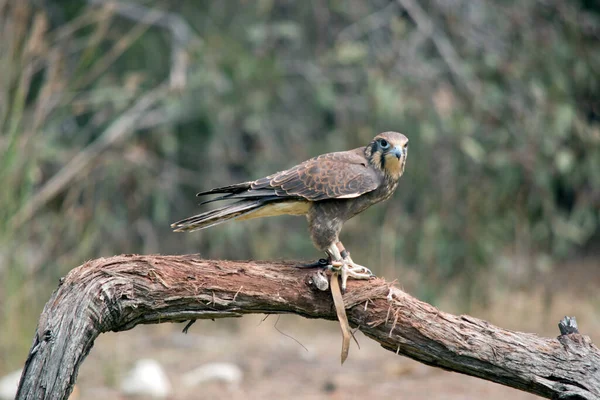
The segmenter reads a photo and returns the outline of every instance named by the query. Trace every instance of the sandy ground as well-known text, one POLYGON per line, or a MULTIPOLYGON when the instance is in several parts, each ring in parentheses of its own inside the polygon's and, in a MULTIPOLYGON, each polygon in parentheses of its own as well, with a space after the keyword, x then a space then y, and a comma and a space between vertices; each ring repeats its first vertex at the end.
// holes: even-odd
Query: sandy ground
POLYGON ((140 327, 128 332, 101 335, 81 369, 78 381, 78 399, 121 398, 118 388, 122 377, 136 359, 153 358, 162 364, 174 389, 171 399, 362 399, 366 398, 439 399, 533 399, 535 396, 490 382, 426 366, 383 349, 375 342, 359 334, 360 350, 353 343, 348 361, 342 367, 339 362, 340 337, 335 323, 323 321, 308 321, 292 316, 282 316, 275 327, 277 316, 271 316, 265 321, 259 315, 246 317, 237 321, 198 321, 186 336, 179 331, 182 326, 170 325, 151 327, 140 327), (182 385, 182 374, 208 362, 226 362, 235 364, 243 370, 243 380, 237 388, 219 382, 204 383, 194 387, 182 385))

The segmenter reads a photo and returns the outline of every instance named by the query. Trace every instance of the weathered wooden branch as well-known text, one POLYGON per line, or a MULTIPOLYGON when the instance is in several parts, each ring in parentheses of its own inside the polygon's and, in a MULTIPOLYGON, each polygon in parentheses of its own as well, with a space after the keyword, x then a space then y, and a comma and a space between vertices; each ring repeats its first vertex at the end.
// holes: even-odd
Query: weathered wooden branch
MULTIPOLYGON (((236 317, 251 313, 293 313, 309 318, 336 319, 336 314, 330 292, 319 290, 316 286, 321 284, 315 271, 294 269, 292 262, 243 262, 204 260, 197 256, 143 256, 128 255, 93 260, 73 270, 64 278, 43 310, 19 386, 18 399, 67 399, 75 382, 79 366, 92 348, 95 338, 102 332, 128 330, 137 325, 198 319, 236 317)), ((549 398, 572 399, 600 399, 600 351, 587 337, 578 334, 572 321, 563 321, 567 333, 556 338, 542 338, 535 335, 505 330, 473 317, 448 314, 414 298, 381 279, 368 281, 351 281, 344 298, 350 323, 387 349, 430 365, 482 378, 549 398)))

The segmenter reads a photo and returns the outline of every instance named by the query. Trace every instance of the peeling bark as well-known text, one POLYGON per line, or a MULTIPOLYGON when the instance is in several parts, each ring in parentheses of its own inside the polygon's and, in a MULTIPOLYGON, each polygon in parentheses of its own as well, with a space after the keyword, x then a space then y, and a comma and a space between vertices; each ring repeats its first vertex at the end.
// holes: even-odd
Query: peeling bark
MULTIPOLYGON (((238 317, 250 313, 294 313, 308 318, 337 319, 330 293, 319 290, 315 285, 315 271, 295 269, 293 262, 226 261, 204 260, 197 256, 147 256, 125 255, 93 260, 73 270, 63 279, 42 312, 20 383, 17 399, 67 399, 74 385, 79 367, 91 349, 96 337, 103 332, 128 330, 137 325, 214 318, 238 317)), ((412 297, 381 279, 368 281, 350 281, 344 299, 350 324, 387 349, 429 365, 482 378, 549 398, 566 399, 600 399, 600 350, 576 330, 555 338, 544 338, 531 334, 506 330, 467 315, 455 316, 441 311, 412 297)))

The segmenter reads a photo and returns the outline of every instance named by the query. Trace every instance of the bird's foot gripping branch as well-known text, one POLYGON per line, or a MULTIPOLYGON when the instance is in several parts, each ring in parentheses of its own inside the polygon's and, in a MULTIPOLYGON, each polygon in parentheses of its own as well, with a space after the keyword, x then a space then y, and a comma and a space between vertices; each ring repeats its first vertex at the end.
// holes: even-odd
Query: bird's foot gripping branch
MULTIPOLYGON (((91 349, 96 337, 103 332, 128 330, 139 324, 146 324, 232 317, 253 313, 292 313, 309 318, 336 320, 337 316, 330 292, 319 290, 325 277, 322 271, 298 269, 295 262, 271 262, 203 260, 197 256, 146 256, 126 255, 92 260, 74 269, 63 279, 42 312, 19 386, 18 399, 67 399, 73 387, 79 367, 91 349)), ((489 323, 469 316, 448 314, 414 298, 380 278, 367 281, 350 281, 343 297, 349 325, 358 328, 368 337, 380 343, 383 348, 427 364, 489 380, 549 398, 600 399, 600 352, 590 339, 574 330, 572 320, 562 322, 563 334, 555 338, 545 338, 530 334, 505 330, 489 323)))

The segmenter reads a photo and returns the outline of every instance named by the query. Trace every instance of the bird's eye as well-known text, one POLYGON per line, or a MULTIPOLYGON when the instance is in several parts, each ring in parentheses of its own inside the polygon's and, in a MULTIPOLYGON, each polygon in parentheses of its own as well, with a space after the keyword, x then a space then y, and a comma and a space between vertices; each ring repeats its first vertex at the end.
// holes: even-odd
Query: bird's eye
POLYGON ((384 149, 384 150, 390 147, 390 145, 388 141, 384 139, 380 139, 379 143, 382 149, 384 149))

